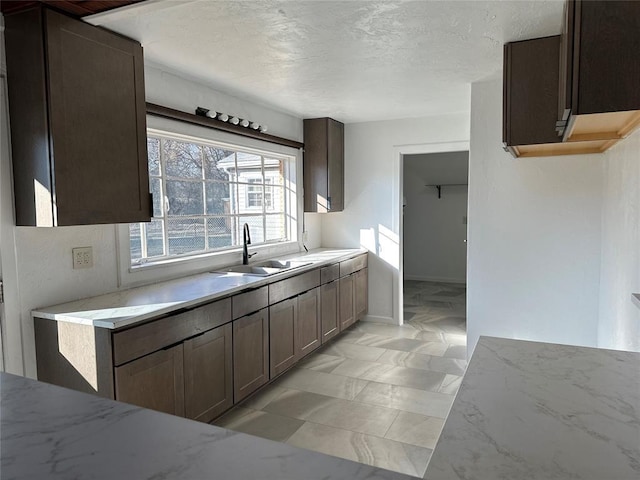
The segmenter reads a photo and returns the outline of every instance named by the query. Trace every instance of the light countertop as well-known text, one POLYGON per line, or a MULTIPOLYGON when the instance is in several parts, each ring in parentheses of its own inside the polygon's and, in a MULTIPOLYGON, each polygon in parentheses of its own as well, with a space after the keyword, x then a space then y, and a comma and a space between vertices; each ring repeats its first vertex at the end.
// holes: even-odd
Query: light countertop
POLYGON ((3 479, 81 479, 103 480, 126 479, 169 479, 192 480, 216 479, 307 480, 410 480, 407 476, 209 425, 4 373, 0 373, 0 441, 2 445, 0 462, 3 479))
POLYGON ((237 293, 241 291, 261 286, 326 265, 347 259, 366 252, 361 249, 337 249, 324 248, 278 258, 308 262, 307 266, 297 268, 267 277, 249 276, 234 274, 205 273, 150 285, 116 292, 48 307, 38 308, 32 311, 32 317, 82 324, 111 329, 116 329, 166 314, 179 309, 189 308, 237 293))
POLYGON ((481 480, 526 480, 546 479, 632 480, 640 478, 640 353, 618 351, 485 337, 481 337, 477 345, 424 477, 430 480, 476 479, 481 480))

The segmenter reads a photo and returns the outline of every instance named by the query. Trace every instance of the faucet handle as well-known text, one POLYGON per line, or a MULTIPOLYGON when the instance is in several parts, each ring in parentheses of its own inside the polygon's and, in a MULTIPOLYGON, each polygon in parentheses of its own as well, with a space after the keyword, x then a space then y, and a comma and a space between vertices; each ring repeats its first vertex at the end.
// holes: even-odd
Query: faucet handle
POLYGON ((251 253, 247 255, 248 257, 249 258, 250 258, 258 254, 258 252, 253 252, 255 253, 251 253))

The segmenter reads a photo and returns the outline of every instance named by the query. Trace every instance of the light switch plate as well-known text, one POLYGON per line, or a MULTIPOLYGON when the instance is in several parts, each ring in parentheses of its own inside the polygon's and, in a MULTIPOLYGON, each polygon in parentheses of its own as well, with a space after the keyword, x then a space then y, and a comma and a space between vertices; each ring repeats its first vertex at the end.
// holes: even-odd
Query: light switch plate
POLYGON ((78 269, 89 268, 93 267, 93 258, 92 247, 78 247, 72 249, 73 265, 73 269, 78 269))

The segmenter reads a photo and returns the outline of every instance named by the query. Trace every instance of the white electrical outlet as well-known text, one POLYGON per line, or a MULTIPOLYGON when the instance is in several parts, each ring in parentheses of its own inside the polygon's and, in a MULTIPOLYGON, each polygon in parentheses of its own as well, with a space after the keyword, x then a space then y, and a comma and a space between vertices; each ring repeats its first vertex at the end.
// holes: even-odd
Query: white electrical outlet
POLYGON ((93 260, 92 247, 78 247, 72 249, 73 265, 73 269, 78 269, 89 268, 93 267, 93 260))

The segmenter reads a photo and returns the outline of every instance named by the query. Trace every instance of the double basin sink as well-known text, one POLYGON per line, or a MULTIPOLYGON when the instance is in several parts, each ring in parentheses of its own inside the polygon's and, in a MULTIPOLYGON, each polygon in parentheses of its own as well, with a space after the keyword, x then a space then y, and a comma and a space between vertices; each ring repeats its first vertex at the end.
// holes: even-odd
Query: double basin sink
POLYGON ((260 276, 265 277, 293 269, 302 267, 310 264, 312 262, 274 260, 268 260, 263 262, 247 265, 238 265, 225 268, 218 270, 212 273, 231 274, 254 276, 260 276))

